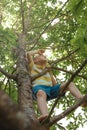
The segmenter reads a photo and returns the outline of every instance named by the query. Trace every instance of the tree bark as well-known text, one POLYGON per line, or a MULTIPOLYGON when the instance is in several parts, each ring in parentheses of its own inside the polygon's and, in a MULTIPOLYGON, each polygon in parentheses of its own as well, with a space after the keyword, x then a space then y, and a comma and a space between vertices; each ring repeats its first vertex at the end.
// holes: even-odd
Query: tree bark
POLYGON ((34 121, 36 118, 36 116, 34 110, 32 96, 31 86, 31 82, 29 74, 28 65, 26 58, 25 47, 25 37, 24 35, 20 35, 19 40, 19 46, 17 52, 17 75, 18 91, 18 101, 21 108, 22 108, 28 117, 28 114, 30 118, 31 117, 34 121))
POLYGON ((19 41, 19 46, 17 50, 17 75, 18 91, 18 102, 20 107, 20 109, 21 107, 24 112, 26 116, 26 123, 29 129, 30 127, 30 130, 37 130, 35 129, 41 130, 45 130, 48 128, 46 128, 44 124, 44 126, 40 124, 36 116, 34 109, 32 96, 32 92, 31 87, 32 89, 31 82, 31 81, 29 73, 28 63, 26 58, 25 45, 26 43, 25 36, 23 33, 21 36, 20 34, 19 41))
POLYGON ((0 130, 37 130, 35 129, 41 130, 45 130, 47 129, 43 126, 41 126, 39 122, 31 119, 31 117, 29 118, 30 117, 26 115, 25 111, 20 108, 19 109, 19 105, 15 104, 10 98, 4 91, 0 90, 0 130))

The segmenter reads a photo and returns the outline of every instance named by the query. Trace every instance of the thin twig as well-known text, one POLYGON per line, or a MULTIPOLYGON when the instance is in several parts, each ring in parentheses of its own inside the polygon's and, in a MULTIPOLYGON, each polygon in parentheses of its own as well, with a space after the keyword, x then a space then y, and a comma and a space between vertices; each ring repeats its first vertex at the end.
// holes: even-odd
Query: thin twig
MULTIPOLYGON (((73 73, 72 71, 65 70, 61 68, 57 67, 54 67, 53 65, 52 69, 59 70, 70 74, 74 74, 73 73)), ((86 80, 87 80, 87 77, 83 75, 79 74, 77 76, 82 78, 86 80)))
POLYGON ((66 130, 62 125, 58 124, 55 124, 61 129, 66 130))
POLYGON ((54 61, 52 61, 52 66, 61 61, 65 60, 71 56, 73 54, 77 52, 80 48, 77 48, 77 49, 71 52, 66 56, 60 59, 58 59, 54 61))
POLYGON ((30 50, 32 50, 35 46, 36 45, 38 40, 39 40, 42 35, 48 28, 54 20, 57 16, 58 18, 58 16, 63 9, 69 1, 70 0, 68 0, 64 3, 66 4, 62 4, 64 5, 59 9, 57 13, 54 17, 54 18, 50 20, 50 21, 44 29, 40 34, 41 35, 37 36, 36 40, 35 38, 35 43, 34 44, 31 48, 30 50))
POLYGON ((22 23, 22 28, 23 30, 21 31, 25 32, 25 28, 24 17, 24 13, 23 2, 24 1, 20 0, 20 5, 21 11, 22 23))

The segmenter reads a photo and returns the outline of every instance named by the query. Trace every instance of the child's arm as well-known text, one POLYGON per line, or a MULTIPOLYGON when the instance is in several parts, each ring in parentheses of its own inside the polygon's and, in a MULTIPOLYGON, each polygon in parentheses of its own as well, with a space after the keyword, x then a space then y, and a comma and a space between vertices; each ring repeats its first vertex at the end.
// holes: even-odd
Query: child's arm
POLYGON ((34 64, 32 56, 34 56, 36 54, 42 54, 46 51, 44 49, 40 49, 38 50, 27 52, 26 57, 27 55, 27 59, 30 65, 31 62, 32 63, 34 64))
POLYGON ((34 56, 36 54, 42 54, 46 51, 43 49, 38 49, 40 50, 31 51, 28 53, 32 56, 34 56))
POLYGON ((57 84, 57 82, 54 76, 50 77, 52 78, 52 84, 53 86, 57 84))

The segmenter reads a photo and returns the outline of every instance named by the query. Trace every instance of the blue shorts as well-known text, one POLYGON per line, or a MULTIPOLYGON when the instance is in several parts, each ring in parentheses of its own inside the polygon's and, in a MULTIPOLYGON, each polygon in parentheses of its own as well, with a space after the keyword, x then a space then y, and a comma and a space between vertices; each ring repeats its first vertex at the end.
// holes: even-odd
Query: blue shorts
POLYGON ((51 86, 41 85, 37 85, 33 87, 32 86, 33 95, 33 99, 36 100, 36 94, 39 90, 43 90, 47 95, 47 101, 50 100, 57 98, 60 90, 60 84, 56 84, 55 86, 51 86))

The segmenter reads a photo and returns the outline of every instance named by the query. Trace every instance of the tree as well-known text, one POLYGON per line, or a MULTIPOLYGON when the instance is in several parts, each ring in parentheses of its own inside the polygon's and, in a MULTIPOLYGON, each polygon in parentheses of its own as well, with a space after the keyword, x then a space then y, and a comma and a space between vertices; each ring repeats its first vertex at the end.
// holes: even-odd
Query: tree
MULTIPOLYGON (((1 125, 0 129, 6 130, 10 129, 27 130, 25 129, 35 130, 36 128, 39 130, 46 130, 50 125, 52 129, 56 129, 56 125, 53 126, 58 121, 65 117, 70 120, 72 118, 74 122, 70 122, 66 127, 69 129, 77 129, 79 125, 83 125, 86 120, 87 115, 85 109, 83 110, 85 117, 83 117, 80 112, 77 117, 73 111, 74 110, 83 103, 87 99, 87 95, 81 100, 74 105, 75 100, 69 102, 72 97, 68 93, 67 99, 60 99, 61 93, 57 100, 52 102, 49 106, 50 111, 48 119, 44 121, 40 124, 35 113, 36 112, 34 109, 35 107, 37 111, 36 104, 33 105, 31 86, 31 82, 35 77, 30 77, 28 63, 26 59, 26 51, 34 50, 41 48, 50 49, 51 53, 51 59, 55 59, 53 60, 48 59, 51 65, 51 68, 58 81, 60 81, 58 77, 61 70, 63 73, 64 80, 69 79, 67 85, 73 80, 79 88, 83 94, 87 92, 86 88, 87 84, 87 71, 86 73, 87 65, 87 37, 86 39, 87 33, 86 23, 87 15, 87 11, 86 4, 87 0, 68 0, 64 5, 61 1, 53 0, 51 3, 49 0, 41 1, 43 0, 34 1, 36 0, 16 1, 18 0, 12 1, 5 0, 0 2, 0 9, 1 7, 0 16, 0 53, 1 51, 0 60, 0 73, 0 85, 1 89, 0 94, 1 97, 0 102, 0 125, 1 125), (55 116, 55 111, 53 114, 54 108, 59 109, 61 103, 62 105, 63 113, 55 116), (72 71, 69 71, 70 65, 72 71), (67 107, 72 106, 69 108, 67 107), (50 122, 49 120, 50 117, 50 122)), ((58 127, 61 129, 66 129, 58 123, 58 127)), ((41 74, 45 73, 46 69, 41 74)))

